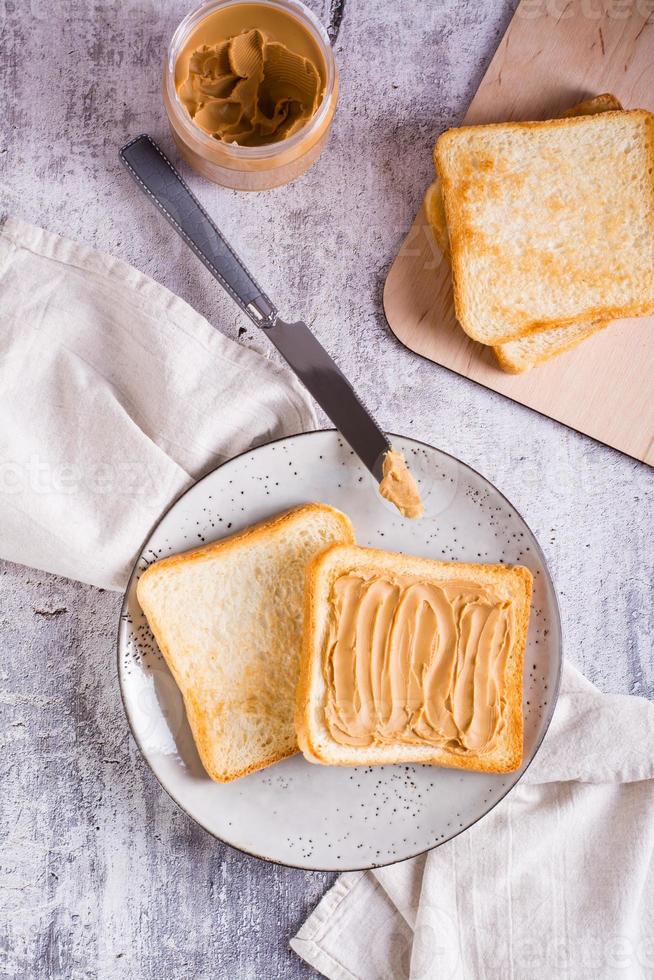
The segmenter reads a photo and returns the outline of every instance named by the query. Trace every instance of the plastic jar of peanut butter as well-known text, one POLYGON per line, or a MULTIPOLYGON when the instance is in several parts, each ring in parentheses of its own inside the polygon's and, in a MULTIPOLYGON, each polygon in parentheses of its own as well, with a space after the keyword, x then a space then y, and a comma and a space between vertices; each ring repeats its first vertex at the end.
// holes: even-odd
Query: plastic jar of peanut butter
POLYGON ((327 32, 313 13, 298 0, 211 0, 187 16, 179 25, 168 48, 163 74, 163 98, 175 142, 183 158, 199 173, 220 185, 239 190, 261 190, 283 185, 304 173, 318 158, 327 140, 338 97, 338 74, 327 32))

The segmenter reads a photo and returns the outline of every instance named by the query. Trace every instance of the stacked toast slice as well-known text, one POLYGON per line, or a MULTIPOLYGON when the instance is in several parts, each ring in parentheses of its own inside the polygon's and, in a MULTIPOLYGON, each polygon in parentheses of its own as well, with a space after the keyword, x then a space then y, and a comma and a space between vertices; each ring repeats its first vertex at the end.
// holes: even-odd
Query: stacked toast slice
POLYGON ((541 122, 496 124, 449 130, 438 139, 434 153, 437 178, 426 193, 425 206, 431 229, 445 259, 451 263, 456 314, 463 329, 474 339, 492 347, 501 368, 514 373, 525 371, 580 343, 618 317, 646 315, 654 311, 654 116, 643 110, 624 111, 614 96, 606 94, 576 105, 559 119, 541 122))

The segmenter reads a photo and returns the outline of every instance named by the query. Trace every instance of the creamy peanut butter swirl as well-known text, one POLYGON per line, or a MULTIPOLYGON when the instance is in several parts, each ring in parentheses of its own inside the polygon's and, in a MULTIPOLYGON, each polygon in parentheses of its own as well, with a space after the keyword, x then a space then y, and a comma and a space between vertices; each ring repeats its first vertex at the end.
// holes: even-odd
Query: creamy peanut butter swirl
POLYGON ((265 145, 287 138, 301 128, 314 115, 321 101, 323 87, 320 74, 311 60, 294 52, 281 42, 269 40, 261 30, 252 29, 213 45, 203 44, 191 55, 187 77, 178 88, 179 97, 194 122, 206 133, 222 141, 247 146, 265 145))
POLYGON ((333 584, 330 600, 330 624, 323 664, 326 689, 325 716, 332 739, 343 745, 360 746, 425 743, 461 753, 483 754, 491 750, 505 725, 504 672, 515 632, 513 604, 490 587, 462 581, 427 583, 410 576, 370 575, 357 570, 340 576, 333 584))

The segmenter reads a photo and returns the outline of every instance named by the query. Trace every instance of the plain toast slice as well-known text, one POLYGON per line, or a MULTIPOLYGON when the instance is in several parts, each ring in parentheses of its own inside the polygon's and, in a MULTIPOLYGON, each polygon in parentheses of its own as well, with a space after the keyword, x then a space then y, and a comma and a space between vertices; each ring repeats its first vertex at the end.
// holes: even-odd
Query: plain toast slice
POLYGON ((654 311, 654 116, 643 109, 563 118, 541 122, 492 124, 449 130, 440 136, 435 146, 435 165, 441 181, 451 251, 455 308, 460 324, 473 339, 493 346, 548 328, 562 327, 576 321, 602 321, 619 317, 646 315, 654 311))
POLYGON ((325 504, 312 503, 299 507, 228 538, 154 563, 142 574, 137 587, 138 599, 161 651, 182 694, 191 730, 204 768, 212 779, 224 783, 269 765, 298 751, 293 720, 303 629, 303 595, 306 562, 318 552, 334 542, 352 543, 355 537, 348 517, 325 504))
MULTIPOLYGON (((526 337, 494 346, 493 351, 500 367, 508 373, 522 373, 574 347, 608 325, 607 321, 591 322, 583 321, 562 327, 558 326, 536 332, 526 337)), ((440 181, 437 175, 424 196, 425 210, 433 235, 444 258, 450 262, 450 243, 440 181)), ((579 102, 561 115, 568 117, 598 114, 604 112, 622 110, 621 102, 609 92, 579 102)))

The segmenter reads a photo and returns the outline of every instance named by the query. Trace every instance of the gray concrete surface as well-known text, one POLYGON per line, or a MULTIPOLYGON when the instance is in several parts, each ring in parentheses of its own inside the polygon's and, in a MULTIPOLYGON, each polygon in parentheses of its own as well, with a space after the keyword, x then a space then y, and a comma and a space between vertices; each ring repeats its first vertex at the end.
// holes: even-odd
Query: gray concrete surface
MULTIPOLYGON (((329 147, 312 172, 289 187, 247 197, 212 186, 183 169, 192 186, 288 313, 304 313, 386 427, 435 443, 480 469, 512 499, 541 539, 560 596, 567 656, 604 690, 654 695, 652 572, 654 513, 651 470, 411 355, 390 336, 381 308, 381 283, 431 176, 431 146, 439 131, 460 119, 511 15, 507 0, 406 0, 400 3, 348 0, 334 47, 342 73, 342 98, 329 147)), ((333 878, 265 865, 217 843, 193 825, 159 789, 128 734, 117 688, 114 645, 120 597, 7 563, 0 567, 0 834, 0 975, 19 978, 102 978, 106 980, 168 980, 172 978, 302 978, 312 973, 287 949, 288 940, 333 878)), ((176 0, 0 0, 3 17, 0 152, 3 210, 118 255, 175 290, 229 335, 251 344, 253 331, 202 267, 139 195, 117 162, 117 149, 129 136, 147 130, 172 152, 158 87, 164 44, 190 4, 176 0)), ((314 0, 313 9, 336 25, 342 4, 314 0)))

